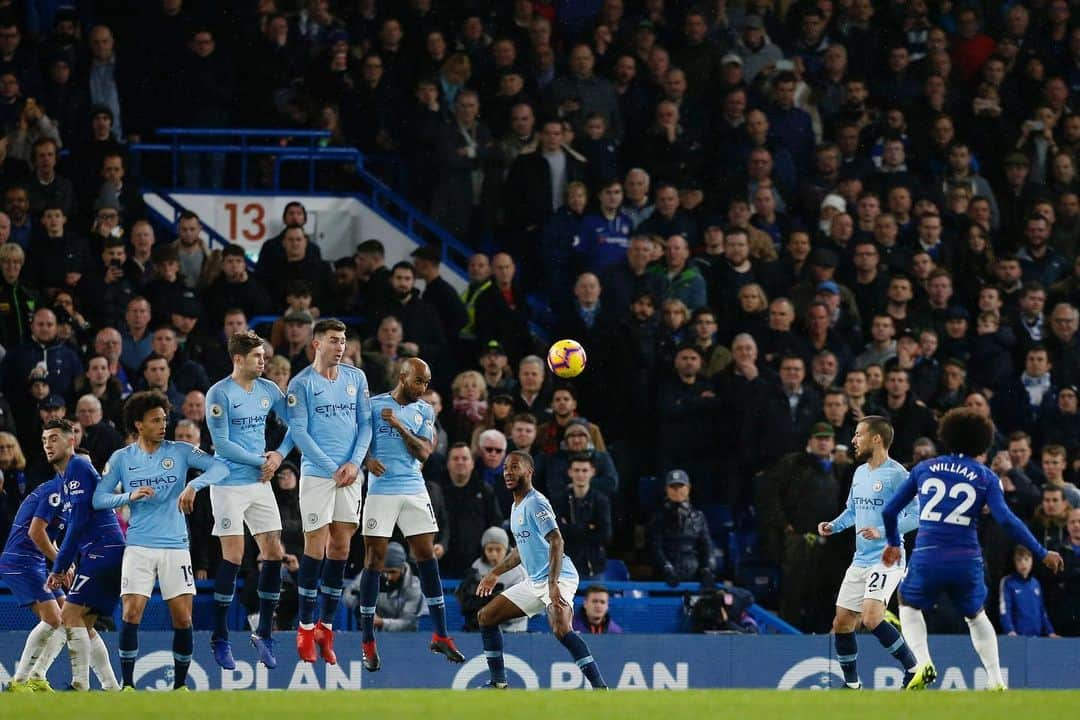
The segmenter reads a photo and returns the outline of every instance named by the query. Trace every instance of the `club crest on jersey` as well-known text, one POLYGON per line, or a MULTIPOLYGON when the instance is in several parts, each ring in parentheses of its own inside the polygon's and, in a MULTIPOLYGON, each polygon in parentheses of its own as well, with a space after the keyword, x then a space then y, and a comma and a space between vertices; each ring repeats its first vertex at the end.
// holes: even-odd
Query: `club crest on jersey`
POLYGON ((58 507, 61 503, 61 498, 59 493, 51 493, 48 498, 49 505, 53 507, 58 507))
POLYGON ((357 389, 355 385, 349 384, 346 389, 348 396, 355 396, 357 393, 357 389))
POLYGON ((212 404, 210 408, 210 412, 213 417, 221 417, 223 414, 223 409, 221 405, 217 404, 212 404))
POLYGON ((161 462, 161 467, 166 470, 170 470, 175 466, 175 461, 169 457, 165 457, 161 462))
POLYGON ((231 519, 227 518, 226 518, 221 521, 221 525, 223 529, 227 529, 231 528, 231 519))
POLYGON ((371 530, 376 528, 378 524, 377 518, 369 518, 365 524, 367 529, 371 530))
POLYGON ((263 409, 268 409, 270 406, 270 399, 266 397, 262 397, 260 401, 260 407, 263 409))
POLYGON ((415 416, 415 421, 418 425, 423 423, 423 417, 421 413, 416 413, 415 416))
POLYGON ((874 492, 880 492, 883 488, 883 483, 880 481, 875 481, 872 486, 874 492))
POLYGON ((297 397, 295 393, 289 393, 287 397, 287 405, 290 407, 294 407, 297 405, 298 401, 297 397))

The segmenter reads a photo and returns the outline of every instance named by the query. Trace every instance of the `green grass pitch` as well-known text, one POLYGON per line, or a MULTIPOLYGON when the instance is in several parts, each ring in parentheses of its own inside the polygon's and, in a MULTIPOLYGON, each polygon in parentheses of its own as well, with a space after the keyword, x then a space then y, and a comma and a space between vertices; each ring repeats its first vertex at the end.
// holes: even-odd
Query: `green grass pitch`
POLYGON ((191 720, 306 718, 429 718, 433 720, 517 718, 581 718, 592 720, 662 717, 666 720, 677 718, 827 718, 831 720, 879 718, 923 720, 1016 718, 1037 713, 1043 717, 1071 717, 1080 703, 1080 691, 1011 691, 1001 694, 971 691, 914 693, 880 692, 736 690, 660 692, 509 691, 372 691, 321 692, 283 691, 206 692, 182 694, 152 692, 33 695, 0 695, 0 717, 21 720, 71 718, 78 720, 133 720, 140 718, 191 720))

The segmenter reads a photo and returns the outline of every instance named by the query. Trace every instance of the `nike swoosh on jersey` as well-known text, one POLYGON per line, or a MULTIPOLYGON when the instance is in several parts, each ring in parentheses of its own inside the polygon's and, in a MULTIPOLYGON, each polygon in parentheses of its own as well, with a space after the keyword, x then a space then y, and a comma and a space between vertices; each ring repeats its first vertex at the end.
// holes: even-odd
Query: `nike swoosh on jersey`
POLYGON ((313 395, 316 396, 321 395, 326 390, 319 390, 321 391, 314 392, 313 395))
POLYGON ((238 408, 244 403, 237 403, 232 405, 233 409, 238 408))

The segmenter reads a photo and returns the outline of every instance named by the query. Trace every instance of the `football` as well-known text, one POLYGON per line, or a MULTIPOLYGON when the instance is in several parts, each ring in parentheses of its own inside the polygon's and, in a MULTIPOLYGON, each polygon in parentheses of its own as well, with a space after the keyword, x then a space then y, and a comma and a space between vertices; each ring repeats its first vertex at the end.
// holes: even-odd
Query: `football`
POLYGON ((563 378, 572 378, 578 376, 586 367, 586 353, 581 344, 571 339, 561 339, 552 344, 547 355, 547 366, 557 376, 563 378))

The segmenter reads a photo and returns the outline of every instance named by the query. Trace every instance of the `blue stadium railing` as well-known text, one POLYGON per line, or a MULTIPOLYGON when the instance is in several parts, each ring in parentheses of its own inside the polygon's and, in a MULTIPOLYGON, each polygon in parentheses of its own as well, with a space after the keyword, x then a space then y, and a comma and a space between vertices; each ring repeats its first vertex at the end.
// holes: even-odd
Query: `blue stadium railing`
MULTIPOLYGON (((184 208, 170 196, 177 192, 213 193, 213 189, 182 187, 180 173, 182 155, 191 153, 236 155, 239 160, 240 191, 252 194, 280 194, 290 192, 281 187, 282 167, 289 163, 304 163, 307 167, 307 195, 334 195, 353 194, 389 223, 421 245, 433 245, 439 248, 443 264, 463 278, 467 278, 466 265, 474 252, 367 169, 373 160, 355 148, 322 145, 331 137, 329 131, 249 128, 169 128, 157 129, 155 134, 168 142, 135 143, 128 147, 137 168, 143 164, 144 156, 168 155, 170 163, 170 187, 145 186, 172 206, 176 216, 184 208), (348 164, 359 187, 353 192, 322 193, 317 188, 317 167, 323 163, 348 164), (249 184, 251 158, 264 156, 274 158, 271 188, 253 189, 249 184), (300 143, 295 145, 266 144, 282 140, 300 143), (213 144, 213 139, 226 139, 224 144, 213 144)), ((529 302, 534 319, 540 320, 549 316, 547 304, 535 295, 530 295, 529 302)), ((548 332, 541 322, 533 321, 531 331, 543 340, 548 339, 548 332)), ((228 244, 227 240, 219 234, 208 230, 212 244, 228 244)), ((155 221, 168 223, 169 219, 155 213, 155 221)))
MULTIPOLYGON (((610 605, 612 616, 628 633, 686 633, 687 629, 684 601, 686 595, 701 592, 697 583, 683 583, 673 588, 661 582, 599 581, 611 592, 610 605)), ((29 630, 37 620, 27 608, 20 606, 0 581, 0 632, 29 630)), ((212 580, 196 582, 198 591, 193 604, 193 625, 198 629, 212 627, 214 607, 212 580)), ((762 634, 801 634, 799 630, 769 611, 755 604, 748 611, 762 634)), ((156 591, 146 606, 141 626, 145 630, 168 630, 172 625, 167 605, 156 591)), ((447 615, 451 628, 460 628, 463 622, 461 607, 453 593, 460 581, 444 578, 447 615)), ((353 614, 342 605, 334 621, 334 626, 344 631, 359 630, 359 625, 353 614)), ((232 606, 229 617, 229 627, 235 631, 247 628, 246 610, 238 600, 232 606)), ((540 615, 529 620, 529 632, 544 632, 548 629, 545 617, 540 615)), ((425 616, 420 619, 420 631, 432 630, 430 618, 425 616)), ((114 614, 114 622, 119 624, 119 607, 114 614)), ((585 581, 579 589, 579 594, 590 583, 585 581)))

